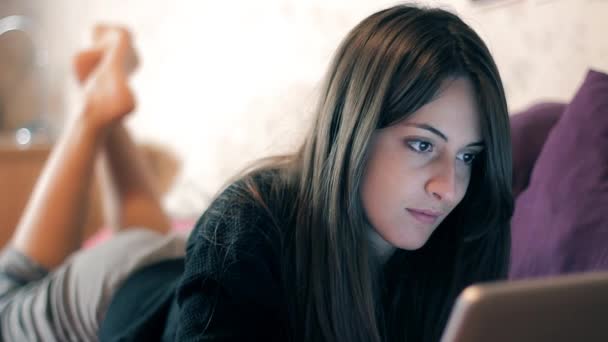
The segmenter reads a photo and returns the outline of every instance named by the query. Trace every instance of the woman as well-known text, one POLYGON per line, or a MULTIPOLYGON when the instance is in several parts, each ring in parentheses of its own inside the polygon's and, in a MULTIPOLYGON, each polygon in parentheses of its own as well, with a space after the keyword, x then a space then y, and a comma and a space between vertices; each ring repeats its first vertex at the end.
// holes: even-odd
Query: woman
POLYGON ((472 282, 501 279, 506 275, 510 243, 509 222, 512 211, 509 128, 505 96, 496 66, 482 40, 456 16, 445 11, 400 5, 375 13, 356 26, 341 44, 330 66, 311 130, 296 154, 268 159, 235 179, 214 201, 199 220, 189 238, 185 259, 143 263, 128 270, 126 280, 116 287, 100 329, 100 340, 233 341, 247 340, 360 341, 438 341, 456 296, 472 282))

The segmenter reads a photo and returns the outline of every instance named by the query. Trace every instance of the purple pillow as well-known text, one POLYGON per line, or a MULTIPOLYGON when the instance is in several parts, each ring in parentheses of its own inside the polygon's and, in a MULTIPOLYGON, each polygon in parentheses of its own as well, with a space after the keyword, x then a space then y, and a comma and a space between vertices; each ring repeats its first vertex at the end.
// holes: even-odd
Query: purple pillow
POLYGON ((539 103, 528 108, 524 111, 511 116, 510 120, 512 144, 513 162, 513 196, 516 197, 528 186, 530 175, 537 159, 549 133, 558 120, 565 109, 566 105, 562 103, 539 103))
POLYGON ((595 270, 608 270, 608 75, 595 71, 589 71, 577 93, 549 134, 532 172, 528 188, 517 198, 512 224, 512 248, 510 278, 514 279, 595 270))

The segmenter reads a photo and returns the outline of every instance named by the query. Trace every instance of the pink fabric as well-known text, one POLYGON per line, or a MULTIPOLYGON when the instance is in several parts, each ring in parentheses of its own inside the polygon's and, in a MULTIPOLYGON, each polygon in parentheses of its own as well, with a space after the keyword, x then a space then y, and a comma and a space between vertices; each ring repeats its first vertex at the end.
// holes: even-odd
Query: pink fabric
MULTIPOLYGON (((113 235, 113 231, 108 228, 103 228, 90 238, 83 243, 83 248, 89 248, 93 246, 109 239, 113 235)), ((184 233, 188 233, 192 228, 196 220, 181 219, 183 220, 174 220, 172 223, 172 230, 176 232, 184 233)))

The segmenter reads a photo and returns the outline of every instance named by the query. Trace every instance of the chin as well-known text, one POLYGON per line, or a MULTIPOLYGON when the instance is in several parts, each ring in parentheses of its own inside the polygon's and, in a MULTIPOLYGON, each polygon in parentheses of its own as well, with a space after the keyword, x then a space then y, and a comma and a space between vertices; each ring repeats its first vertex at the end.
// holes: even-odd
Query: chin
POLYGON ((417 250, 421 248, 425 245, 427 240, 423 241, 425 242, 416 243, 412 243, 405 245, 401 249, 412 251, 413 251, 417 250))
POLYGON ((419 234, 422 232, 413 232, 409 231, 406 235, 399 237, 398 241, 394 241, 394 243, 390 243, 394 246, 400 249, 406 250, 413 251, 417 250, 421 248, 427 243, 430 238, 430 234, 419 234))
POLYGON ((407 239, 404 241, 400 241, 397 243, 392 245, 400 249, 406 250, 413 251, 417 250, 421 248, 427 243, 428 239, 428 238, 424 239, 417 240, 411 239, 407 239))

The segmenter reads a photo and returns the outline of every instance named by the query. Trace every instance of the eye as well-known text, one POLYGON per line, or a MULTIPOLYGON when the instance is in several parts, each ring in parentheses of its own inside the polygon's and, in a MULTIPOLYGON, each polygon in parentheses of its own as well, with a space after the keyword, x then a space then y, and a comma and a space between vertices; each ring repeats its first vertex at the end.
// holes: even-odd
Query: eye
POLYGON ((458 156, 457 158, 465 163, 465 164, 470 165, 473 163, 478 154, 479 153, 463 153, 459 155, 458 156))
POLYGON ((421 140, 411 140, 406 142, 409 148, 416 152, 421 153, 428 153, 433 151, 433 144, 429 142, 421 140))

